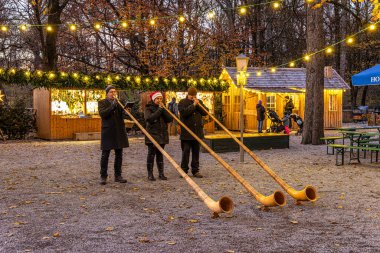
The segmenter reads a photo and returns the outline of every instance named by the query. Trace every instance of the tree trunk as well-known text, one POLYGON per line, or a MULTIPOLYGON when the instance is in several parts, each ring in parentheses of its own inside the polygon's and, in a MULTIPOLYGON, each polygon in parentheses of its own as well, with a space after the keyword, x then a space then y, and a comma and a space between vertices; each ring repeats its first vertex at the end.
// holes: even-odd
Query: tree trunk
MULTIPOLYGON (((306 82, 305 120, 302 139, 302 144, 311 144, 316 145, 324 143, 319 139, 324 136, 324 59, 324 54, 318 54, 311 56, 310 63, 307 63, 306 82)), ((323 15, 323 7, 314 9, 310 8, 307 9, 307 52, 311 53, 316 52, 324 47, 323 15)))
POLYGON ((365 106, 366 102, 366 98, 368 90, 368 86, 364 86, 361 99, 361 105, 364 106, 365 106))

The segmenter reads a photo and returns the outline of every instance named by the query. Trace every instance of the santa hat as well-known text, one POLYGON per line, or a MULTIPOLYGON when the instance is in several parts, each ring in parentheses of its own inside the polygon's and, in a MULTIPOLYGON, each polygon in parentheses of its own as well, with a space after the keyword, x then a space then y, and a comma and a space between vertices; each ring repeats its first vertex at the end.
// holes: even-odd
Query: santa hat
POLYGON ((150 98, 152 99, 153 102, 158 96, 159 98, 161 96, 162 98, 162 93, 160 92, 153 92, 150 94, 150 98))

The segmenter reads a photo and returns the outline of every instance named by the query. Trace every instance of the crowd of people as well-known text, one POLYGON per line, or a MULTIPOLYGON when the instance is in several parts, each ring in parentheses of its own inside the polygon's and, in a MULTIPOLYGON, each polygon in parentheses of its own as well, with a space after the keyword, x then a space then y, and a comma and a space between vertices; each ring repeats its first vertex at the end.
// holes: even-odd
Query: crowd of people
MULTIPOLYGON (((108 176, 108 161, 111 150, 115 151, 114 174, 114 178, 115 182, 124 183, 128 181, 122 177, 122 171, 123 149, 129 147, 128 137, 125 130, 123 113, 125 109, 118 102, 116 98, 117 92, 115 86, 109 85, 106 89, 106 98, 99 101, 98 106, 102 124, 101 129, 101 143, 100 184, 106 185, 108 176)), ((146 130, 163 149, 169 142, 168 123, 172 124, 176 127, 176 121, 164 107, 162 93, 153 91, 150 95, 151 100, 147 104, 144 112, 144 116, 146 123, 146 130)), ((175 117, 180 116, 180 120, 198 137, 202 139, 204 137, 202 116, 206 116, 208 108, 204 105, 202 101, 197 99, 197 90, 191 86, 187 91, 187 96, 177 104, 175 98, 170 102, 168 107, 170 111, 175 117)), ((197 178, 204 178, 200 171, 199 157, 200 151, 200 145, 193 135, 181 126, 180 133, 181 147, 182 151, 181 168, 186 174, 191 170, 192 175, 197 178), (189 168, 190 156, 191 152, 191 162, 189 168)), ((164 173, 164 162, 163 155, 151 141, 146 136, 145 143, 148 147, 146 163, 147 167, 148 181, 156 181, 153 171, 155 159, 160 180, 168 180, 164 173)))

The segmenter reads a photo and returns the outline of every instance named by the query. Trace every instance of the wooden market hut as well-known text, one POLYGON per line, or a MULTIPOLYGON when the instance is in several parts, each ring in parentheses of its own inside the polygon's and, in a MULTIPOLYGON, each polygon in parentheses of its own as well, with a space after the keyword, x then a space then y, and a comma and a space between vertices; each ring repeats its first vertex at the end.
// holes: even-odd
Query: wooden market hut
POLYGON ((105 90, 89 90, 70 88, 72 89, 53 89, 37 88, 33 90, 33 106, 37 113, 37 137, 50 140, 67 139, 100 139, 101 120, 98 112, 97 101, 105 97, 105 90))
MULTIPOLYGON (((244 99, 244 109, 245 131, 257 131, 256 106, 258 100, 262 100, 265 107, 273 110, 282 118, 284 114, 285 96, 290 96, 293 100, 294 106, 293 113, 296 113, 304 119, 306 78, 306 68, 279 68, 273 73, 268 70, 264 71, 260 68, 248 68, 247 72, 248 76, 243 95, 244 99)), ((347 84, 335 70, 330 67, 325 67, 324 90, 324 124, 325 128, 330 128, 341 127, 342 123, 342 112, 343 92, 350 88, 347 84)), ((222 70, 221 79, 229 82, 230 87, 227 93, 223 93, 223 115, 225 115, 225 124, 228 129, 233 130, 240 130, 240 91, 237 85, 237 72, 235 67, 228 67, 222 70)), ((271 120, 267 119, 264 123, 263 129, 268 128, 271 120)), ((297 125, 293 123, 293 128, 297 129, 297 125)))

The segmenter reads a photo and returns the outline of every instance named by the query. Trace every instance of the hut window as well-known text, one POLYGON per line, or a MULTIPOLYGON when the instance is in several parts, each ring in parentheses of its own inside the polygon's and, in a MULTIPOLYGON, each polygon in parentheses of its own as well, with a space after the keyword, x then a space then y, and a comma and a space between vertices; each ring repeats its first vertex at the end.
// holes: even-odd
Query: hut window
POLYGON ((329 111, 337 111, 337 95, 335 94, 330 94, 329 97, 329 111))
POLYGON ((268 95, 270 96, 266 96, 266 106, 267 108, 272 110, 276 110, 276 98, 275 100, 276 96, 274 95, 268 95))

